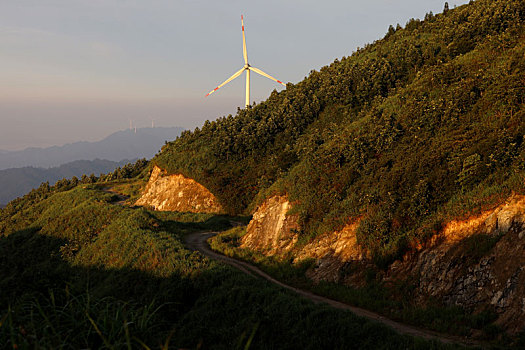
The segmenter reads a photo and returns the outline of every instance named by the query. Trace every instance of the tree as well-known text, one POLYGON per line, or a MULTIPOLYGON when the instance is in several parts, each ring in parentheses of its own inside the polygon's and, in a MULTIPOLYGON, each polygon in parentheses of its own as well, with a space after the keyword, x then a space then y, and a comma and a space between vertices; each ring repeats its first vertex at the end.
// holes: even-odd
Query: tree
POLYGON ((393 25, 390 25, 388 29, 388 31, 386 37, 388 37, 394 34, 395 32, 395 27, 394 29, 393 25))

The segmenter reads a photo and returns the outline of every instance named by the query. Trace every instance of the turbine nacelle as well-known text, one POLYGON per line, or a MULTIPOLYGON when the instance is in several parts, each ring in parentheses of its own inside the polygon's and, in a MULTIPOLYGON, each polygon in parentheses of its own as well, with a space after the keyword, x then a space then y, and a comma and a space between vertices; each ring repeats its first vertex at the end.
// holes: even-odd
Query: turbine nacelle
POLYGON ((220 85, 206 95, 206 97, 208 96, 239 76, 246 70, 246 106, 250 106, 250 72, 252 71, 263 76, 268 78, 286 87, 286 84, 276 79, 259 69, 251 66, 248 63, 248 59, 247 52, 245 35, 244 30, 243 16, 241 14, 241 20, 243 40, 243 55, 245 63, 243 67, 220 85))

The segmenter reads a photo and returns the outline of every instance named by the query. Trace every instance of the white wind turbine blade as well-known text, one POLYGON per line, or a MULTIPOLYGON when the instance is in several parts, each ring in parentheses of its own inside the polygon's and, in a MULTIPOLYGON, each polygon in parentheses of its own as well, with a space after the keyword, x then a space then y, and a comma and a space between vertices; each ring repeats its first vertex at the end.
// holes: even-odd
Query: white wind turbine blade
POLYGON ((246 44, 245 33, 244 28, 243 15, 241 15, 242 32, 243 38, 243 53, 245 64, 246 66, 248 63, 247 48, 246 44))
POLYGON ((241 75, 246 68, 243 67, 229 78, 217 87, 208 93, 205 97, 209 96, 211 94, 223 86, 239 76, 240 75, 241 75))
POLYGON ((284 86, 286 86, 286 84, 285 84, 279 80, 271 76, 259 69, 251 66, 248 69, 253 71, 272 80, 284 86))

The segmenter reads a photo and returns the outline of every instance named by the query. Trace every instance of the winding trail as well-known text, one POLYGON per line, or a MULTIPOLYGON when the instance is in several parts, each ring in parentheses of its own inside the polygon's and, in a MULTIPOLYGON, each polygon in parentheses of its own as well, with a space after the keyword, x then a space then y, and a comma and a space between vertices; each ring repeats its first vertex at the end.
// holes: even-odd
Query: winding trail
POLYGON ((129 199, 129 196, 125 195, 122 194, 116 191, 111 187, 104 187, 99 190, 101 190, 106 193, 112 194, 117 196, 117 201, 112 202, 112 204, 120 206, 124 206, 126 203, 127 199, 129 199))
POLYGON ((370 320, 384 324, 402 334, 423 338, 429 340, 435 340, 449 344, 456 344, 466 346, 481 346, 481 344, 471 340, 455 336, 441 334, 436 332, 397 322, 386 317, 368 310, 353 306, 312 293, 312 292, 294 287, 277 280, 257 267, 246 262, 242 261, 223 255, 211 250, 207 242, 209 238, 220 232, 198 232, 186 235, 184 240, 188 248, 197 251, 210 258, 221 261, 238 269, 247 274, 254 276, 259 276, 279 286, 292 291, 307 299, 311 300, 315 303, 324 303, 338 309, 348 310, 359 316, 364 317, 370 320))

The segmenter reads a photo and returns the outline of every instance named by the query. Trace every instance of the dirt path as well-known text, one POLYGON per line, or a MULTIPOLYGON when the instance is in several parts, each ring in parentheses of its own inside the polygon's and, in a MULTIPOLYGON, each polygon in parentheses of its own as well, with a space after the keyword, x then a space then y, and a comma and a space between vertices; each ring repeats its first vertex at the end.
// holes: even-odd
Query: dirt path
POLYGON ((124 206, 125 203, 129 197, 129 196, 124 195, 117 192, 111 187, 105 187, 100 189, 102 190, 102 191, 107 193, 112 194, 117 196, 117 201, 111 203, 113 204, 121 206, 124 206))
POLYGON ((221 261, 234 267, 245 273, 255 276, 260 276, 273 283, 296 293, 316 303, 325 303, 331 306, 339 309, 348 310, 359 316, 387 325, 400 333, 430 340, 437 340, 444 343, 454 344, 458 344, 466 346, 481 346, 477 343, 463 338, 453 336, 445 335, 435 332, 400 323, 373 312, 361 308, 348 305, 341 302, 317 295, 311 292, 293 287, 277 280, 264 272, 257 267, 245 262, 228 257, 211 250, 207 242, 207 239, 217 234, 217 232, 201 232, 197 233, 192 233, 185 236, 185 243, 190 249, 198 251, 210 258, 221 261))

